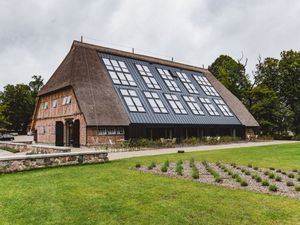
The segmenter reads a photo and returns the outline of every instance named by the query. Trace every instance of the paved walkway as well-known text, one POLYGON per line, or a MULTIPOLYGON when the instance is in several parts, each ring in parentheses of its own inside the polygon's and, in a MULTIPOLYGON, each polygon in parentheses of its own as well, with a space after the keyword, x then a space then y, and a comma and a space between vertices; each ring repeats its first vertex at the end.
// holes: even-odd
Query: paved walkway
POLYGON ((123 152, 109 153, 108 156, 109 160, 114 160, 128 158, 144 156, 149 156, 166 154, 177 153, 178 150, 184 150, 185 152, 206 151, 223 149, 236 148, 247 147, 264 146, 277 144, 300 143, 299 141, 269 141, 265 142, 254 142, 234 143, 230 144, 212 145, 195 146, 189 147, 166 148, 160 149, 147 150, 139 151, 123 152))

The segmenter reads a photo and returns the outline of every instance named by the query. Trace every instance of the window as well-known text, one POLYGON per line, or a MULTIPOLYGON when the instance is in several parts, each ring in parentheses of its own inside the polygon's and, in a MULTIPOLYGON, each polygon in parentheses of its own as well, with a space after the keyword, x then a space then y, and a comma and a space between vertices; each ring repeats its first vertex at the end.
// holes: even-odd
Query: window
POLYGON ((201 104, 202 102, 204 106, 210 115, 218 116, 219 114, 211 102, 208 98, 199 98, 201 102, 201 104))
POLYGON ((165 83, 168 87, 170 91, 174 91, 179 92, 181 91, 177 85, 175 81, 169 71, 169 70, 159 68, 157 69, 159 73, 163 79, 165 83))
POLYGON ((165 107, 162 102, 157 93, 153 92, 144 92, 145 95, 150 105, 155 113, 167 113, 167 111, 165 107))
POLYGON ((118 128, 117 127, 116 132, 117 135, 121 134, 125 134, 124 128, 118 128))
POLYGON ((169 94, 165 94, 165 96, 171 106, 176 114, 187 114, 186 110, 184 108, 179 100, 176 95, 169 94))
POLYGON ((124 62, 117 60, 103 58, 104 63, 109 73, 114 84, 119 84, 131 86, 136 86, 136 84, 132 76, 126 66, 124 62))
POLYGON ((56 108, 58 104, 57 100, 53 100, 52 105, 53 108, 56 108))
POLYGON ((206 95, 213 96, 219 96, 218 92, 215 89, 208 80, 207 78, 201 75, 194 75, 195 80, 196 80, 202 89, 205 93, 206 95))
POLYGON ((116 133, 116 132, 115 128, 107 128, 107 134, 110 135, 115 135, 116 133))
POLYGON ((145 112, 145 110, 140 100, 137 95, 136 91, 132 90, 122 89, 120 89, 120 91, 129 109, 129 111, 134 112, 145 112))
POLYGON ((229 109, 228 107, 223 100, 219 99, 214 99, 214 101, 225 116, 233 116, 233 115, 229 109))
POLYGON ((188 91, 189 93, 193 93, 198 94, 198 92, 194 85, 193 85, 191 81, 185 73, 181 72, 177 72, 179 71, 176 72, 178 76, 183 83, 185 87, 188 91))
POLYGON ((138 70, 148 87, 149 88, 156 89, 160 89, 160 87, 147 66, 136 64, 136 66, 138 70))
POLYGON ((98 128, 97 132, 97 136, 98 135, 102 136, 107 134, 107 132, 106 128, 98 128))
POLYGON ((194 98, 195 97, 187 96, 183 96, 183 98, 186 102, 189 107, 193 113, 193 114, 198 115, 204 115, 204 112, 203 112, 198 104, 194 98))
POLYGON ((48 102, 43 102, 42 105, 42 109, 46 110, 47 108, 48 110, 48 102))
POLYGON ((65 96, 63 99, 63 104, 61 105, 66 105, 71 104, 71 96, 65 96))

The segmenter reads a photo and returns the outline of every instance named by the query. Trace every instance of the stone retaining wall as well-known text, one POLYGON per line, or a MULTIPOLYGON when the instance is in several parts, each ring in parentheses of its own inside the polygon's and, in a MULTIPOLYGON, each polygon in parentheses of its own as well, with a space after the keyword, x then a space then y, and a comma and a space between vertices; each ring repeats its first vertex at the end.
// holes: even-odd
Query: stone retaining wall
POLYGON ((6 147, 15 149, 18 152, 29 152, 26 154, 40 154, 59 153, 64 153, 69 152, 72 150, 68 147, 51 146, 43 145, 32 145, 24 143, 6 142, 1 141, 0 144, 0 150, 2 146, 2 148, 6 148, 6 147))
POLYGON ((19 171, 50 167, 70 165, 82 164, 103 163, 108 161, 107 152, 102 152, 92 151, 94 152, 74 153, 65 153, 38 155, 15 156, 0 158, 0 173, 7 173, 19 171))

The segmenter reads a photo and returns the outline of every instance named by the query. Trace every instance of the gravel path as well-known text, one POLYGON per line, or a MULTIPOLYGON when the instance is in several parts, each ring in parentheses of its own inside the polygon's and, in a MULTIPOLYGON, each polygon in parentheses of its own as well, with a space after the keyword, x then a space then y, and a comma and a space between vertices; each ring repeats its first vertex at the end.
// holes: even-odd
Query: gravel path
POLYGON ((162 172, 161 169, 162 164, 159 164, 150 171, 147 166, 142 166, 136 169, 144 172, 148 172, 160 175, 175 177, 182 179, 185 179, 197 182, 199 182, 236 189, 242 189, 262 193, 266 193, 270 194, 290 197, 300 199, 300 190, 298 193, 295 189, 296 186, 300 188, 300 182, 298 179, 300 176, 300 171, 285 171, 277 170, 273 168, 269 169, 265 168, 255 168, 247 166, 244 166, 214 163, 207 163, 207 167, 205 167, 204 163, 199 161, 195 161, 194 166, 198 169, 199 173, 199 179, 192 179, 192 170, 189 164, 189 161, 183 161, 182 165, 183 167, 183 175, 181 176, 176 173, 176 163, 170 163, 169 167, 167 172, 162 172), (257 182, 254 177, 254 175, 258 176, 262 178, 262 180, 267 180, 269 183, 269 185, 274 185, 277 187, 277 191, 275 192, 269 190, 269 186, 263 186, 261 181, 257 182), (241 183, 232 178, 232 174, 237 174, 242 180, 247 182, 247 186, 241 186, 241 183), (218 182, 215 181, 215 177, 209 172, 207 168, 211 168, 213 170, 218 174, 222 181, 218 182), (274 178, 270 178, 265 172, 274 173, 274 178), (287 186, 287 181, 292 181, 295 186, 287 186), (276 176, 281 176, 281 181, 275 181, 276 176), (293 178, 288 177, 292 175, 293 173, 293 178), (231 173, 229 176, 229 171, 231 173))

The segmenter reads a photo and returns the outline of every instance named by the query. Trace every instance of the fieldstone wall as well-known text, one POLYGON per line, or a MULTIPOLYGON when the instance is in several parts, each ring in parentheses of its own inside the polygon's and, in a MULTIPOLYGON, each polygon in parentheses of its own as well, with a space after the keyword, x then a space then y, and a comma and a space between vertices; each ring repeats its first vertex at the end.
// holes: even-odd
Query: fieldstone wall
POLYGON ((29 150, 28 148, 28 144, 20 143, 16 143, 10 142, 0 141, 0 150, 2 146, 2 148, 4 148, 9 147, 7 148, 12 148, 19 152, 25 152, 29 150))
POLYGON ((15 156, 10 157, 0 158, 0 173, 7 173, 19 171, 50 167, 70 165, 82 164, 103 163, 108 161, 107 152, 102 152, 92 151, 94 152, 74 153, 61 153, 55 154, 37 155, 15 156))

